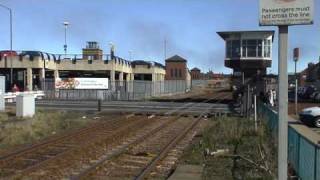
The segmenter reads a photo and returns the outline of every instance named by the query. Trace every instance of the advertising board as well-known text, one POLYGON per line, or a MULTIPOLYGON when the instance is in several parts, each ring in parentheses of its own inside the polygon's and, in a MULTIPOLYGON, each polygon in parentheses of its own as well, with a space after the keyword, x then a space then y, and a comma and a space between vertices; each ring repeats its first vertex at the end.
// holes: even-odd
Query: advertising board
POLYGON ((70 78, 62 79, 58 78, 60 79, 56 79, 55 84, 55 88, 58 89, 108 89, 109 78, 70 78))

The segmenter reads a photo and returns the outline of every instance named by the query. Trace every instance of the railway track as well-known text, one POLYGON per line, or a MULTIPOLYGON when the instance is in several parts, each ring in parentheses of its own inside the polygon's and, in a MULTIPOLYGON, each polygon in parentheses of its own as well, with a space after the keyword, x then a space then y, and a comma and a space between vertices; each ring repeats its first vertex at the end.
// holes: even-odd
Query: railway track
POLYGON ((187 133, 195 129, 201 118, 189 118, 182 117, 184 110, 198 105, 194 103, 189 103, 165 113, 168 115, 180 112, 175 116, 166 116, 162 117, 150 116, 133 116, 128 118, 113 120, 99 124, 62 136, 37 144, 0 157, 0 179, 11 179, 15 178, 28 179, 60 179, 64 178, 81 179, 91 175, 93 170, 97 169, 104 164, 112 161, 115 157, 119 158, 124 155, 130 155, 134 152, 139 152, 134 154, 143 159, 145 154, 137 150, 137 145, 149 139, 148 143, 158 142, 158 145, 145 143, 142 147, 146 148, 151 147, 158 147, 158 151, 154 151, 152 158, 148 157, 148 163, 143 166, 143 171, 139 171, 134 177, 138 177, 144 173, 146 175, 158 172, 154 167, 159 162, 169 157, 170 151, 180 143, 188 144, 185 137, 188 134, 190 139, 193 133, 187 133), (159 157, 160 152, 165 152, 159 157), (167 146, 166 150, 162 149, 167 146), (136 150, 131 152, 130 150, 136 150), (152 166, 152 168, 146 168, 152 166))
POLYGON ((188 120, 184 118, 177 120, 165 129, 160 129, 152 134, 154 136, 143 136, 136 141, 114 154, 115 159, 112 156, 104 158, 92 166, 87 168, 71 178, 72 180, 87 179, 144 179, 150 177, 154 179, 155 178, 165 179, 171 172, 179 155, 181 155, 183 150, 192 139, 195 134, 197 126, 202 118, 202 116, 188 121, 188 120))
POLYGON ((73 133, 55 138, 23 149, 0 157, 0 167, 1 171, 0 178, 9 177, 15 173, 26 172, 41 166, 53 159, 58 157, 63 156, 74 151, 75 150, 88 144, 103 140, 103 138, 108 137, 108 135, 112 135, 112 131, 122 131, 128 127, 133 126, 141 121, 132 121, 133 117, 126 119, 117 119, 109 121, 103 123, 99 123, 93 126, 86 128, 80 130, 73 133))

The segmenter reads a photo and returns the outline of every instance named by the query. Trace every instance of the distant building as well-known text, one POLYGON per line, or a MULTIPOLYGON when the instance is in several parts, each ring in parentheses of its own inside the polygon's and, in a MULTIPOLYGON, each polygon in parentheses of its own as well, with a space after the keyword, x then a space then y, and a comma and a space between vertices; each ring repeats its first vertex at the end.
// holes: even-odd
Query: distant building
POLYGON ((165 79, 168 80, 187 80, 190 75, 189 71, 187 67, 187 60, 177 55, 175 55, 165 60, 165 64, 166 72, 165 79))
MULTIPOLYGON (((132 62, 114 55, 114 47, 111 48, 110 54, 103 54, 103 51, 99 47, 98 42, 90 41, 82 51, 82 54, 51 54, 39 51, 24 51, 18 52, 5 50, 0 52, 0 76, 5 76, 6 80, 6 91, 10 91, 15 83, 21 90, 35 90, 50 85, 45 81, 53 82, 53 87, 56 80, 72 78, 109 78, 111 90, 115 90, 116 86, 115 81, 127 81, 140 80, 142 79, 152 81, 163 81, 165 76, 165 69, 163 65, 155 62, 146 61, 132 62), (11 81, 11 67, 12 69, 12 84, 11 81)), ((118 83, 121 87, 124 83, 118 83)))
POLYGON ((88 43, 87 41, 87 47, 82 49, 83 59, 90 60, 102 60, 103 54, 103 50, 100 49, 99 46, 98 42, 93 41, 89 41, 88 43))
POLYGON ((201 70, 195 67, 196 68, 191 69, 190 73, 191 71, 191 76, 192 80, 198 80, 202 79, 203 75, 201 72, 201 70))
MULTIPOLYGON (((299 75, 299 85, 303 86, 304 85, 319 84, 320 78, 320 63, 315 63, 317 64, 311 63, 309 63, 307 68, 300 72, 299 75)), ((317 87, 320 87, 320 84, 319 86, 317 85, 317 87)))

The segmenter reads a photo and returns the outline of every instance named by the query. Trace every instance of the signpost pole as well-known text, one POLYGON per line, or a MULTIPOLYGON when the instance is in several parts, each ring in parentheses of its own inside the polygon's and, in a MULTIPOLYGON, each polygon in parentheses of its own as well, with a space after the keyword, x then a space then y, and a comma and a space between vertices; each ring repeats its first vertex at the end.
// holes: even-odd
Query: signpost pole
POLYGON ((298 112, 298 93, 297 95, 298 87, 298 83, 297 68, 297 62, 299 59, 300 52, 299 48, 294 48, 293 58, 295 65, 295 113, 297 116, 298 112))
POLYGON ((297 70, 297 61, 295 61, 295 113, 297 116, 298 112, 298 105, 297 107, 298 103, 298 93, 297 95, 298 89, 298 85, 297 70))
POLYGON ((279 74, 278 87, 279 96, 278 94, 278 121, 279 125, 278 140, 278 180, 287 180, 287 174, 288 140, 288 92, 288 84, 287 63, 287 59, 288 37, 288 25, 279 25, 279 47, 278 70, 279 74))

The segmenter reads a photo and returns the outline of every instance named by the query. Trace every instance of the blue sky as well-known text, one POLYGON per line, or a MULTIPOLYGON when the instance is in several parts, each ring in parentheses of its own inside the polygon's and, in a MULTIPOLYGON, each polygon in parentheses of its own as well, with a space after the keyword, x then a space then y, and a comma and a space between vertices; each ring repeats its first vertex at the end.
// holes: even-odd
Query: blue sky
MULTIPOLYGON (((0 3, 12 8, 14 12, 14 49, 21 50, 38 50, 53 53, 63 53, 64 33, 62 22, 66 19, 71 24, 68 30, 68 39, 69 53, 80 53, 87 41, 98 41, 105 54, 109 52, 109 42, 113 42, 116 47, 116 55, 125 58, 129 58, 129 51, 133 50, 133 59, 153 60, 164 63, 164 39, 167 38, 167 56, 177 54, 188 59, 188 68, 198 67, 203 71, 213 70, 215 72, 231 73, 230 69, 224 67, 224 52, 225 46, 224 42, 215 32, 220 31, 251 30, 278 30, 274 27, 258 27, 258 14, 259 0, 128 0, 92 0, 88 1, 80 0, 0 0, 0 3)), ((317 62, 320 55, 320 12, 315 8, 315 24, 306 26, 293 26, 289 28, 289 71, 293 71, 294 65, 291 60, 293 47, 301 47, 301 59, 298 65, 298 70, 305 68, 309 62, 317 62)), ((9 19, 8 12, 0 8, 0 49, 9 49, 9 19)), ((274 43, 272 68, 267 72, 277 73, 277 34, 274 43)), ((320 8, 320 0, 315 0, 315 6, 320 8)))

